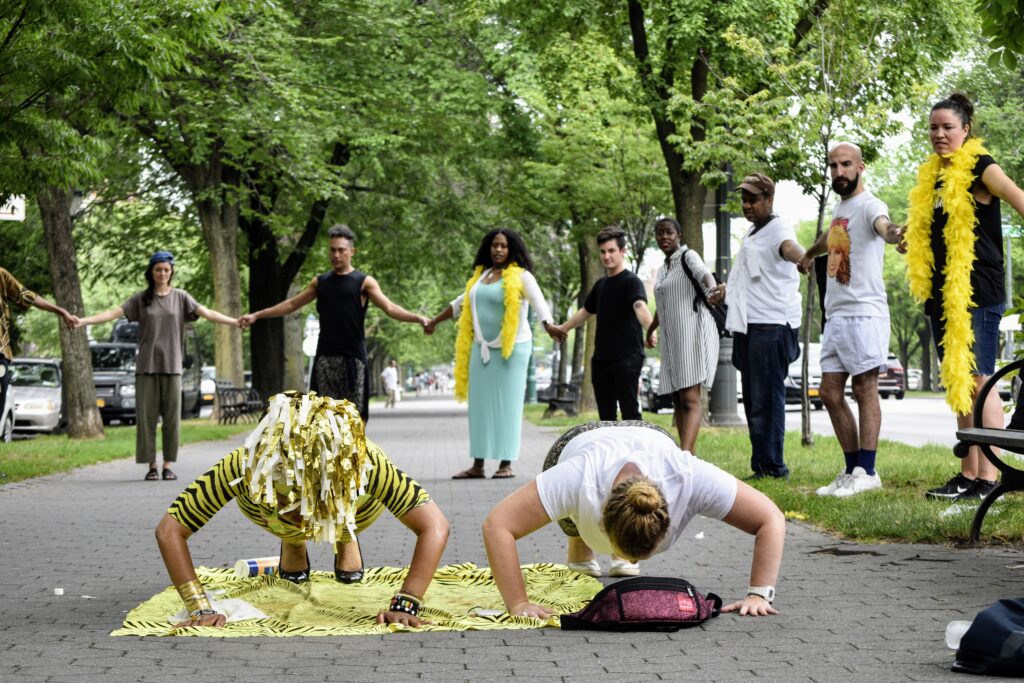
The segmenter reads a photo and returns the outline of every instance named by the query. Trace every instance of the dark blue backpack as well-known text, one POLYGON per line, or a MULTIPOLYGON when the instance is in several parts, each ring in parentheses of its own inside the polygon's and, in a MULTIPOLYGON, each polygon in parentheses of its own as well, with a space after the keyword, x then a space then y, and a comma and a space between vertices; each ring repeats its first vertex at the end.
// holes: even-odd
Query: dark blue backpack
POLYGON ((961 640, 952 670, 956 672, 999 676, 1024 677, 1024 598, 1014 599, 1002 599, 979 613, 961 640))

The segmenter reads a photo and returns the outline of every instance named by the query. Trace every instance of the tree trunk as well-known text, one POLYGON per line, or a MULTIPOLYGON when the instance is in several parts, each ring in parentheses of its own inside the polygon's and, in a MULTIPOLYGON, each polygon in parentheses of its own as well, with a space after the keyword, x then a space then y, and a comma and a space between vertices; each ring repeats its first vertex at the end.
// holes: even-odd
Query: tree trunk
MULTIPOLYGON (((284 328, 284 379, 283 388, 289 390, 306 391, 305 355, 303 350, 305 313, 300 310, 283 318, 284 328)), ((302 288, 293 283, 286 294, 289 298, 297 294, 302 288)))
MULTIPOLYGON (((803 350, 801 368, 802 385, 801 400, 801 444, 805 446, 814 446, 814 437, 811 425, 810 401, 808 393, 809 365, 809 348, 811 336, 811 330, 814 323, 817 294, 817 278, 813 269, 817 265, 812 265, 812 270, 807 280, 807 296, 804 309, 802 336, 803 350)), ((822 187, 819 194, 817 223, 814 243, 821 235, 824 228, 824 220, 826 208, 826 188, 822 187)))
MULTIPOLYGON (((37 198, 43 224, 50 271, 53 282, 56 303, 76 315, 84 315, 84 309, 73 238, 70 211, 71 193, 63 188, 48 186, 41 189, 37 198)), ((71 438, 94 438, 103 436, 102 421, 96 405, 96 396, 86 330, 82 328, 72 331, 61 321, 58 326, 62 351, 63 379, 62 399, 69 422, 68 433, 71 438)))
MULTIPOLYGON (((594 411, 597 407, 593 389, 591 360, 595 347, 597 321, 596 316, 592 316, 586 323, 584 352, 581 359, 582 363, 583 376, 581 390, 581 411, 594 411)), ((587 234, 580 237, 578 244, 578 250, 580 258, 581 285, 580 292, 580 307, 596 281, 602 275, 600 264, 595 256, 596 250, 592 247, 593 235, 587 234)), ((583 335, 576 334, 578 339, 583 335)))
MULTIPOLYGON (((242 218, 240 224, 248 238, 249 286, 249 310, 256 311, 276 304, 286 297, 289 282, 284 284, 280 265, 277 239, 269 227, 259 216, 242 218)), ((261 398, 266 399, 284 389, 285 343, 284 320, 279 317, 258 319, 250 329, 250 348, 252 372, 252 385, 261 398)))

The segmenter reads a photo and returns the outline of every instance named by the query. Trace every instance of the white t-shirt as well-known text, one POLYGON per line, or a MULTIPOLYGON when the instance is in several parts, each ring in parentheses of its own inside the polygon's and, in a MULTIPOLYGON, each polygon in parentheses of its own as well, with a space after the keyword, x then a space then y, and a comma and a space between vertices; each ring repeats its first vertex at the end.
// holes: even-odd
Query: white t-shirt
POLYGON ((678 538, 691 519, 698 514, 717 519, 725 517, 733 507, 738 483, 733 476, 679 448, 671 438, 655 430, 642 427, 605 427, 584 432, 567 443, 557 465, 537 476, 536 483, 542 504, 552 520, 568 518, 574 522, 583 541, 597 553, 609 554, 614 551, 601 525, 601 518, 615 478, 627 463, 633 463, 660 488, 668 506, 671 527, 654 554, 666 551, 678 538))
POLYGON ((883 265, 885 241, 873 228, 876 218, 889 215, 886 204, 866 190, 856 195, 840 201, 833 210, 833 216, 829 229, 829 241, 834 243, 829 252, 828 269, 829 274, 825 298, 826 317, 890 317, 883 276, 883 265))
POLYGON ((381 376, 386 390, 390 391, 396 389, 398 385, 396 368, 389 366, 382 371, 381 376))
POLYGON ((796 242, 794 229, 777 216, 755 233, 755 226, 751 226, 734 261, 727 283, 727 303, 729 308, 726 326, 731 331, 745 333, 748 323, 788 325, 795 329, 800 326, 802 316, 800 289, 800 275, 795 265, 781 257, 780 246, 787 240, 796 242))

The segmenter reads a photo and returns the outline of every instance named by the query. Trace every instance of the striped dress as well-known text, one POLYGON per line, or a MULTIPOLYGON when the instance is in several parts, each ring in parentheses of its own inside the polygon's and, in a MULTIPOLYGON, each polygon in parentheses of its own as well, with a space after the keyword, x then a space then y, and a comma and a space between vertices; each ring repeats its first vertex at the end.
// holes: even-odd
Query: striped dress
POLYGON ((661 359, 659 382, 659 393, 665 395, 699 384, 709 389, 714 381, 719 351, 719 339, 716 325, 710 313, 701 301, 694 311, 695 291, 682 266, 681 259, 686 253, 686 262, 694 278, 700 283, 708 270, 698 253, 682 245, 666 261, 658 271, 654 288, 656 308, 659 321, 659 351, 661 359))
MULTIPOLYGON (((204 526, 230 500, 235 499, 242 514, 254 523, 281 539, 294 545, 306 540, 305 529, 278 516, 276 510, 252 498, 243 477, 242 466, 246 451, 242 447, 229 454, 191 484, 181 493, 168 510, 168 514, 194 533, 204 526)), ((430 501, 430 497, 418 483, 396 467, 378 447, 367 439, 367 455, 371 466, 365 488, 366 493, 357 500, 356 522, 357 534, 371 525, 386 508, 398 519, 413 509, 430 501)), ((338 539, 342 542, 351 541, 346 526, 340 525, 337 530, 338 539)))

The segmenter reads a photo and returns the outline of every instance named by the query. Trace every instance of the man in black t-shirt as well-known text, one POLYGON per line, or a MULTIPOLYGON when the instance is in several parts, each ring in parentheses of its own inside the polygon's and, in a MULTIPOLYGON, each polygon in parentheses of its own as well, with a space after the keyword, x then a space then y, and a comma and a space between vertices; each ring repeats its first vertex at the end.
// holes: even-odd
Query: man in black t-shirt
POLYGON ((605 228, 597 236, 600 257, 607 275, 599 279, 588 294, 583 307, 561 326, 564 333, 577 327, 593 315, 597 315, 597 324, 594 353, 592 357, 592 381, 601 420, 617 420, 617 406, 621 411, 623 420, 641 420, 638 398, 639 377, 644 360, 643 335, 652 322, 652 315, 648 308, 646 292, 642 281, 631 271, 625 268, 625 233, 617 228, 605 228))

